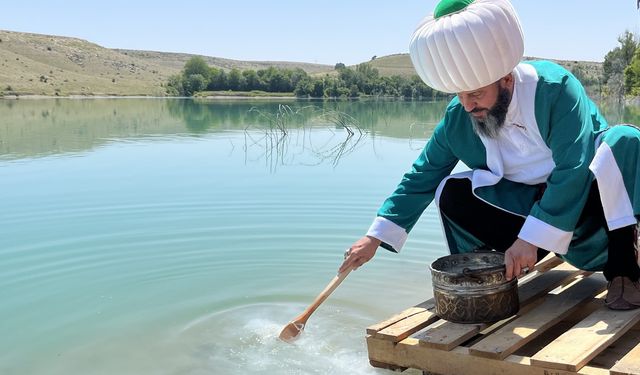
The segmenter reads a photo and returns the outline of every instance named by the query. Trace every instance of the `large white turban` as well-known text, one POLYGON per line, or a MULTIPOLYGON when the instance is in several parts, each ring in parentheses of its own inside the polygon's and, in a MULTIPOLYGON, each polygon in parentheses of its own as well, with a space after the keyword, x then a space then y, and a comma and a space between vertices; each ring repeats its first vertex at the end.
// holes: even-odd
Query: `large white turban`
POLYGON ((413 35, 410 44, 410 54, 412 62, 418 74, 427 85, 439 91, 450 93, 475 90, 495 82, 512 71, 524 56, 524 39, 518 17, 509 0, 441 0, 434 12, 422 20, 413 35))

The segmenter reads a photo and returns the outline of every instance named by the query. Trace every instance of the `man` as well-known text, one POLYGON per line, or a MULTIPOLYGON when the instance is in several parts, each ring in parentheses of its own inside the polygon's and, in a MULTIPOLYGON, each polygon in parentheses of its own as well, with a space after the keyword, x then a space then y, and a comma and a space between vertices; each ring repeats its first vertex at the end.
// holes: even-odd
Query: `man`
POLYGON ((409 232, 427 206, 435 199, 440 211, 444 231, 450 252, 459 253, 489 248, 505 252, 506 278, 511 279, 526 272, 549 250, 580 269, 602 271, 609 282, 606 303, 611 309, 631 309, 640 307, 639 269, 637 261, 637 218, 640 213, 640 130, 629 125, 609 126, 576 77, 558 65, 546 61, 522 62, 524 41, 518 17, 508 0, 441 0, 433 14, 425 18, 413 35, 409 53, 416 70, 425 83, 437 90, 456 94, 423 151, 390 197, 384 202, 366 236, 354 243, 346 253, 340 271, 361 265, 373 258, 378 245, 395 252, 401 249, 409 232), (449 175, 459 160, 467 165, 471 171, 449 175))

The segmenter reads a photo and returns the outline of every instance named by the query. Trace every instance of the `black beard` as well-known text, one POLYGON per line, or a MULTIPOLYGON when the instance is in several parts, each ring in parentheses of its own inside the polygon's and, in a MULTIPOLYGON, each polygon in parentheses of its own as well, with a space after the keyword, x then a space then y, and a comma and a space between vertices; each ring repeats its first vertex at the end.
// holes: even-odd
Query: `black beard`
POLYGON ((488 111, 486 118, 481 120, 469 115, 473 126, 474 132, 479 135, 489 138, 496 138, 504 124, 511 98, 511 95, 508 89, 499 86, 498 96, 496 102, 488 111))

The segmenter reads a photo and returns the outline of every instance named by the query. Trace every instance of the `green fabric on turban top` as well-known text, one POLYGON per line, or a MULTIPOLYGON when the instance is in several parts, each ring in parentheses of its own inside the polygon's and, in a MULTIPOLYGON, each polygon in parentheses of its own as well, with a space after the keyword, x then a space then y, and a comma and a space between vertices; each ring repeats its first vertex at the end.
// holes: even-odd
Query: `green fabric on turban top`
POLYGON ((437 5, 434 11, 434 18, 436 19, 449 14, 457 12, 465 8, 475 0, 441 0, 437 5))

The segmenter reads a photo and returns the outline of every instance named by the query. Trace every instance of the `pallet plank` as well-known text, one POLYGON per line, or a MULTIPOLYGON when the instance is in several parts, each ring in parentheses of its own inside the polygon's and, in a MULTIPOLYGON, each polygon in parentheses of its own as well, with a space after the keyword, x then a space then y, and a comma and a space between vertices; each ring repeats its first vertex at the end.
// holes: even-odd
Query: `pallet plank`
POLYGON ((439 318, 434 311, 425 310, 425 311, 418 313, 397 322, 392 325, 374 333, 373 336, 377 338, 396 342, 400 341, 438 320, 439 318))
POLYGON ((402 320, 422 312, 433 309, 435 305, 435 300, 432 298, 415 306, 409 308, 383 321, 370 326, 366 330, 367 334, 374 334, 402 320))
MULTIPOLYGON (((466 347, 457 347, 450 351, 446 351, 420 346, 417 341, 411 337, 396 343, 367 336, 367 348, 370 360, 396 366, 422 370, 428 373, 447 375, 471 374, 476 375, 516 374, 521 375, 570 375, 556 370, 531 366, 529 358, 512 354, 502 361, 469 355, 466 347)), ((570 374, 573 375, 608 375, 608 370, 590 366, 584 366, 580 371, 570 374)))
POLYGON ((541 260, 535 265, 534 270, 538 271, 539 272, 545 272, 563 263, 564 261, 559 257, 552 253, 549 253, 548 255, 541 260))
POLYGON ((610 375, 640 375, 640 344, 638 344, 628 353, 610 369, 610 375))
MULTIPOLYGON (((419 340, 420 345, 445 350, 450 350, 471 338, 486 328, 490 326, 489 324, 464 324, 449 322, 431 327, 417 333, 413 337, 419 340)), ((525 306, 559 286, 564 285, 572 281, 578 276, 586 273, 577 269, 566 263, 563 263, 553 269, 526 280, 526 282, 519 287, 518 291, 522 314, 525 306)), ((509 318, 493 325, 498 327, 512 318, 509 318)))
POLYGON ((500 328, 469 348, 469 354, 498 359, 503 359, 543 333, 569 315, 585 303, 590 301, 594 295, 606 289, 606 281, 601 274, 595 274, 577 282, 556 295, 549 295, 545 301, 528 312, 500 328))
MULTIPOLYGON (((428 310, 431 311, 435 308, 435 300, 432 298, 419 304, 409 308, 383 321, 367 327, 366 332, 370 335, 374 335, 380 331, 397 323, 407 318, 409 318, 417 314, 422 313, 428 310)), ((552 268, 557 266, 563 262, 561 258, 550 254, 542 260, 535 266, 535 270, 539 272, 545 272, 552 268)), ((385 335, 385 338, 389 338, 390 335, 385 335)))
POLYGON ((561 263, 560 265, 546 272, 539 274, 532 278, 522 280, 524 283, 520 285, 518 291, 520 304, 524 305, 549 292, 558 287, 566 285, 572 282, 576 277, 589 275, 590 273, 580 270, 567 263, 561 263))
POLYGON ((627 374, 640 375, 640 344, 636 336, 640 329, 640 310, 628 311, 612 311, 603 306, 602 297, 606 291, 594 297, 606 284, 600 273, 592 274, 579 271, 565 263, 557 266, 558 258, 552 257, 539 263, 534 271, 520 280, 519 296, 522 310, 515 316, 493 324, 455 325, 436 317, 433 298, 367 328, 367 348, 371 366, 399 370, 408 368, 446 375, 461 374, 487 375, 500 374, 539 375, 555 374, 562 375, 616 375, 627 374), (449 347, 427 346, 425 335, 439 331, 445 335, 457 337, 456 345, 449 347))
POLYGON ((628 330, 640 320, 640 310, 615 311, 602 306, 541 350, 531 358, 532 365, 570 371, 577 371, 628 330))

